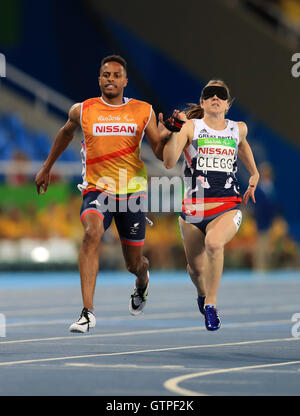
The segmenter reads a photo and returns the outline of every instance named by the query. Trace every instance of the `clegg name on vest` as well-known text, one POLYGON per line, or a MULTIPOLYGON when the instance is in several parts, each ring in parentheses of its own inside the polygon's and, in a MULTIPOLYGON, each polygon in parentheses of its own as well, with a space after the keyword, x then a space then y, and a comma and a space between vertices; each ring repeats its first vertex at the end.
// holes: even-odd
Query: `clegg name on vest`
POLYGON ((137 124, 129 123, 96 123, 94 124, 93 125, 93 136, 112 135, 133 136, 137 135, 136 134, 137 128, 137 124))
POLYGON ((232 172, 235 159, 235 148, 236 144, 233 139, 221 138, 208 138, 204 139, 198 139, 198 153, 197 164, 196 166, 198 170, 216 171, 225 172, 232 172))

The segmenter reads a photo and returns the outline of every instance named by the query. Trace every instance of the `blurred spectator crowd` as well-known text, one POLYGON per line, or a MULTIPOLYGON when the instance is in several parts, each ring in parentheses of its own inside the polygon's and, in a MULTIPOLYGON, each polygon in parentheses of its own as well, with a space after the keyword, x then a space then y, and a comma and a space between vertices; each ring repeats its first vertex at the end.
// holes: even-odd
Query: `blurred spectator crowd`
MULTIPOLYGON (((37 161, 44 160, 47 158, 51 145, 49 138, 44 132, 33 131, 26 126, 17 113, 10 113, 6 114, 2 113, 0 116, 0 158, 1 162, 14 160, 17 161, 37 161)), ((59 160, 69 162, 78 161, 79 159, 75 152, 71 148, 67 148, 59 160)))
MULTIPOLYGON (((286 221, 281 217, 275 217, 266 231, 261 231, 251 209, 245 208, 243 212, 243 221, 237 236, 226 246, 225 259, 225 268, 253 269, 261 271, 276 268, 288 268, 300 266, 298 258, 298 246, 289 236, 289 230, 286 221)), ((30 239, 44 241, 49 239, 58 238, 72 241, 78 250, 83 234, 83 230, 79 215, 81 204, 81 196, 70 193, 68 200, 64 203, 50 203, 43 208, 39 209, 33 204, 29 203, 23 208, 15 206, 0 206, 0 242, 9 240, 17 242, 22 239, 30 239)), ((147 225, 145 246, 144 251, 154 269, 186 269, 186 263, 176 213, 147 213, 148 217, 155 223, 152 227, 147 225)), ((120 243, 114 222, 104 235, 100 256, 101 267, 111 269, 123 269, 124 265, 120 243)))
MULTIPOLYGON (((13 250, 13 243, 17 246, 20 241, 36 242, 40 245, 50 240, 56 244, 60 241, 62 245, 69 241, 74 247, 72 261, 75 268, 77 264, 77 254, 83 234, 83 230, 80 220, 81 196, 76 187, 76 183, 66 183, 66 194, 64 198, 52 197, 47 203, 39 204, 40 201, 47 201, 49 192, 37 200, 33 174, 18 173, 14 164, 23 167, 27 162, 36 161, 40 164, 47 156, 50 146, 48 137, 42 133, 31 132, 25 128, 17 115, 0 115, 0 165, 8 161, 11 169, 8 174, 0 173, 1 198, 0 203, 0 268, 7 263, 3 253, 13 250), (19 197, 19 202, 9 196, 20 194, 24 187, 29 187, 30 193, 26 198, 19 197), (2 246, 8 244, 5 251, 2 246)), ((250 204, 243 208, 243 221, 238 233, 226 247, 225 258, 225 268, 253 269, 260 271, 277 268, 289 268, 300 267, 298 245, 290 238, 288 225, 280 212, 273 184, 273 168, 267 164, 260 165, 261 179, 256 193, 257 205, 250 204)), ((186 262, 177 218, 179 213, 148 213, 147 216, 154 222, 153 226, 147 225, 144 253, 149 258, 152 269, 186 269, 186 262)), ((100 268, 105 269, 121 269, 125 267, 120 243, 114 222, 104 235, 100 253, 100 268)), ((63 157, 64 161, 75 161, 79 158, 70 151, 63 157)), ((59 175, 53 175, 49 190, 54 188, 56 183, 62 183, 59 175)))
POLYGON ((280 32, 288 38, 295 44, 300 43, 300 0, 242 0, 247 6, 257 13, 276 28, 280 32))

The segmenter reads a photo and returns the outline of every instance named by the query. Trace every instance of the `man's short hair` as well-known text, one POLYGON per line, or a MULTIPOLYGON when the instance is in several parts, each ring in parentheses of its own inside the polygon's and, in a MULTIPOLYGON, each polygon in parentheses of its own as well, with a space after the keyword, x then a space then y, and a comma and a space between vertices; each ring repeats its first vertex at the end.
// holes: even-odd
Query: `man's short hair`
POLYGON ((127 74, 127 64, 126 60, 122 57, 118 55, 111 55, 102 59, 101 64, 100 71, 102 67, 102 66, 107 63, 110 62, 116 62, 123 66, 127 74))

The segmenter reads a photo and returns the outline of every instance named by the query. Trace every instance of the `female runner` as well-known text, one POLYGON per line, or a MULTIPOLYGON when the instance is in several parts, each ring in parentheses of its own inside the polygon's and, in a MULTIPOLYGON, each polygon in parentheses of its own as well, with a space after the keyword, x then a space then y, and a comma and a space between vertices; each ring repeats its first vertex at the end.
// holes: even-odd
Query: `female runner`
MULTIPOLYGON (((210 80, 202 91, 199 105, 193 105, 184 112, 174 111, 173 120, 178 127, 178 119, 183 121, 180 132, 172 133, 164 148, 163 156, 165 168, 174 168, 183 151, 184 153, 184 198, 179 220, 187 262, 187 270, 198 292, 198 304, 200 312, 204 315, 206 328, 211 331, 219 329, 221 324, 216 307, 216 299, 223 270, 224 256, 224 246, 234 237, 241 223, 242 215, 240 208, 241 201, 247 204, 250 197, 255 204, 255 191, 259 179, 259 175, 251 149, 246 139, 247 133, 247 125, 243 122, 237 122, 224 118, 230 107, 231 101, 229 89, 222 80, 210 80), (241 197, 238 182, 236 177, 237 167, 237 155, 250 173, 249 185, 243 197, 241 197)), ((162 113, 159 118, 163 124, 162 113)))

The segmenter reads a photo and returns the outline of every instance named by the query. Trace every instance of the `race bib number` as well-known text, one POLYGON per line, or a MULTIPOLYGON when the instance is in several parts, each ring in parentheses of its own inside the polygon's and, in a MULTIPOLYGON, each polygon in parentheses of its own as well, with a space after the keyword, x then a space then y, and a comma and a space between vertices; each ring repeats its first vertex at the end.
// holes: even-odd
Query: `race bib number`
POLYGON ((233 139, 211 138, 204 138, 202 139, 198 139, 198 154, 196 168, 199 170, 213 171, 226 172, 232 172, 235 159, 235 148, 236 144, 233 139))

